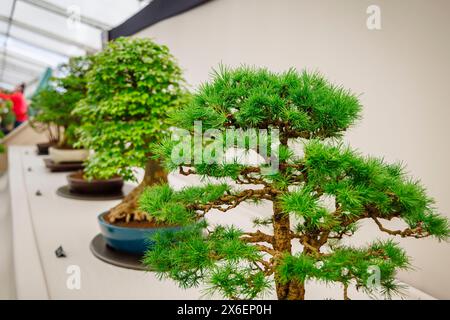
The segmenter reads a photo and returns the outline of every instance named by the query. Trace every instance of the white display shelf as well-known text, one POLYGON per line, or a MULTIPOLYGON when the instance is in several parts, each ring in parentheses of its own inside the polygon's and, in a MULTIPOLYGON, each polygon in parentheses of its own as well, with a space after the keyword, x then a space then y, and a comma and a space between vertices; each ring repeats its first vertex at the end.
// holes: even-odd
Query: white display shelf
MULTIPOLYGON (((63 198, 56 195, 56 189, 66 183, 66 173, 50 173, 44 166, 43 157, 36 155, 34 147, 9 147, 9 174, 13 232, 14 274, 18 299, 202 299, 213 298, 204 296, 202 288, 188 289, 180 289, 175 282, 168 280, 159 280, 154 273, 130 270, 113 266, 103 262, 94 257, 89 249, 90 241, 99 231, 97 215, 116 205, 119 201, 82 201, 63 198), (69 277, 67 270, 70 265, 79 266, 81 273, 81 289, 69 289, 66 283, 69 277), (54 251, 61 245, 67 254, 66 258, 57 258, 54 251), (40 190, 41 196, 35 194, 40 190)), ((270 214, 270 207, 266 205, 256 209, 250 205, 243 205, 227 213, 219 213, 208 219, 212 222, 232 223, 243 228, 251 227, 252 219, 261 214, 270 214)), ((337 286, 326 286, 318 284, 309 284, 307 294, 308 299, 340 299, 343 291, 337 286)), ((171 185, 177 188, 199 182, 195 177, 172 175, 168 178, 171 185)), ((409 287, 404 298, 411 299, 432 299, 432 297, 416 289, 409 287)), ((350 288, 349 293, 353 299, 368 299, 365 295, 350 288)), ((270 293, 266 298, 275 298, 270 293)))

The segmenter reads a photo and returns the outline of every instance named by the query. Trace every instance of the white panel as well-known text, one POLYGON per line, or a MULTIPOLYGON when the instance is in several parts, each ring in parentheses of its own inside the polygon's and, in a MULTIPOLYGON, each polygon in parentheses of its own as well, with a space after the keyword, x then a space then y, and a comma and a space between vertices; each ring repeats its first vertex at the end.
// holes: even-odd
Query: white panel
POLYGON ((13 86, 12 84, 1 81, 0 82, 0 89, 11 90, 15 89, 14 88, 14 84, 13 86))
POLYGON ((27 65, 24 64, 19 61, 9 58, 3 59, 3 56, 1 60, 3 64, 4 63, 6 69, 16 72, 22 75, 36 75, 41 73, 42 72, 42 68, 37 68, 35 67, 31 68, 27 65))
POLYGON ((14 251, 14 274, 17 297, 19 299, 32 299, 45 300, 49 299, 49 295, 37 242, 34 229, 32 215, 31 217, 29 202, 24 199, 20 200, 16 199, 22 194, 26 194, 29 186, 25 184, 24 175, 25 169, 22 158, 24 153, 19 147, 11 146, 8 151, 9 168, 8 175, 10 193, 11 205, 14 251), (33 266, 31 269, 28 264, 33 266))
POLYGON ((4 74, 9 74, 14 76, 15 77, 23 79, 31 79, 37 76, 38 76, 38 74, 34 72, 18 68, 15 66, 11 66, 13 65, 6 64, 4 70, 4 74))
POLYGON ((61 42, 20 28, 13 26, 10 31, 11 36, 31 44, 56 52, 61 53, 65 55, 74 56, 84 55, 85 51, 73 45, 66 44, 61 42))
POLYGON ((7 55, 6 59, 7 63, 8 63, 19 66, 21 68, 29 69, 31 71, 40 73, 41 72, 46 69, 45 68, 44 66, 38 65, 22 60, 15 56, 9 55, 7 55))
POLYGON ((2 21, 0 21, 0 33, 2 34, 6 33, 7 29, 7 23, 2 21))
POLYGON ((32 78, 33 77, 26 76, 12 72, 8 70, 3 71, 3 75, 2 79, 6 80, 8 82, 16 85, 21 83, 24 82, 30 81, 32 78))
MULTIPOLYGON (((37 47, 29 45, 21 41, 16 40, 9 37, 7 45, 7 50, 8 54, 12 55, 17 54, 21 56, 26 57, 33 60, 41 61, 46 64, 50 66, 55 67, 59 64, 68 60, 69 59, 65 56, 53 53, 37 47)), ((2 37, 0 35, 0 44, 2 37)))
POLYGON ((88 26, 82 23, 71 23, 70 19, 61 16, 25 3, 18 1, 16 7, 14 18, 16 20, 46 31, 87 45, 96 49, 101 49, 101 31, 97 29, 88 26))
POLYGON ((0 15, 1 15, 9 17, 10 15, 13 2, 13 0, 1 0, 0 9, 0 15))
POLYGON ((88 0, 45 0, 48 2, 70 11, 75 6, 79 8, 82 15, 109 25, 113 27, 118 25, 133 15, 150 2, 151 1, 126 0, 128 1, 106 0, 94 0, 96 1, 88 0))

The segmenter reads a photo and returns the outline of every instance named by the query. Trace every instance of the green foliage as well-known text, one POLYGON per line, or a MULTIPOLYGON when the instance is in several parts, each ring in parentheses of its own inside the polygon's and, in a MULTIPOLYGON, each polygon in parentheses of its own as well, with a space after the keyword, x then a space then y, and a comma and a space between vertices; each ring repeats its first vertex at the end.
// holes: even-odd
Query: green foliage
POLYGON ((291 129, 306 137, 333 137, 340 136, 359 116, 361 108, 357 97, 343 88, 330 84, 324 77, 317 73, 299 72, 294 69, 279 74, 271 72, 265 69, 257 69, 245 66, 232 70, 221 66, 213 75, 213 81, 202 85, 190 104, 174 115, 175 122, 178 127, 191 128, 194 121, 202 121, 204 129, 216 128, 221 129, 227 125, 232 125, 238 128, 266 128, 271 125, 277 126, 280 121, 286 122, 291 129))
POLYGON ((86 96, 86 80, 85 76, 91 65, 91 57, 77 57, 71 58, 67 64, 63 64, 59 66, 57 72, 60 76, 52 78, 50 84, 42 89, 32 98, 31 107, 35 110, 36 114, 32 122, 35 124, 53 125, 61 128, 64 132, 60 137, 59 145, 62 147, 72 147, 77 142, 78 138, 75 131, 80 124, 80 118, 72 113, 77 103, 86 96))
POLYGON ((12 101, 8 100, 3 100, 1 101, 0 102, 0 119, 1 127, 6 128, 11 127, 14 125, 15 121, 15 115, 13 111, 13 105, 12 101))
POLYGON ((145 254, 144 263, 151 265, 160 276, 175 279, 181 287, 186 288, 197 286, 206 279, 210 286, 205 293, 210 294, 217 292, 229 298, 237 298, 250 299, 254 298, 262 291, 270 286, 269 282, 261 271, 255 267, 254 263, 260 259, 260 253, 252 246, 240 241, 241 231, 233 227, 218 226, 204 236, 203 231, 207 226, 204 221, 185 228, 178 232, 160 232, 153 239, 157 245, 145 254), (217 259, 221 260, 220 264, 216 263, 217 259))
POLYGON ((406 269, 410 268, 409 259, 403 250, 395 243, 391 241, 382 242, 378 241, 366 248, 337 247, 332 254, 318 257, 301 254, 295 255, 286 255, 278 267, 281 282, 284 283, 294 279, 302 283, 313 279, 326 282, 326 283, 337 282, 348 284, 354 280, 359 288, 363 288, 367 293, 374 293, 378 290, 380 290, 390 297, 392 294, 396 294, 398 285, 395 282, 395 274, 398 269, 406 269), (377 287, 375 282, 378 280, 381 281, 377 287), (379 279, 375 279, 378 274, 379 279))
MULTIPOLYGON (((438 215, 433 206, 435 201, 427 195, 425 189, 419 182, 406 177, 402 166, 398 164, 386 164, 383 160, 371 157, 363 157, 351 149, 340 146, 330 146, 317 141, 312 141, 305 146, 305 155, 304 164, 308 173, 308 179, 302 191, 286 194, 283 198, 283 203, 286 212, 293 212, 303 216, 313 214, 324 209, 317 204, 318 199, 324 194, 335 197, 339 209, 338 214, 333 217, 338 224, 343 216, 369 216, 376 213, 381 218, 390 219, 396 217, 401 218, 413 229, 419 228, 418 235, 431 235, 441 239, 447 239, 449 235, 449 227, 447 219, 438 215)), ((324 213, 325 217, 331 213, 324 213)))
MULTIPOLYGON (((5 148, 3 144, 0 144, 0 153, 4 153, 5 152, 5 148)), ((0 138, 1 140, 4 136, 4 133, 0 130, 0 138)))
MULTIPOLYGON (((7 130, 13 126, 15 121, 15 117, 12 109, 13 105, 11 101, 9 100, 0 100, 0 129, 7 129, 7 130)), ((0 144, 0 153, 4 153, 6 149, 4 145, 0 144)), ((4 134, 2 130, 0 130, 0 139, 4 138, 4 134)))
MULTIPOLYGON (((221 66, 219 70, 214 72, 212 81, 202 85, 190 102, 181 106, 177 112, 171 113, 171 121, 175 126, 192 132, 194 121, 201 121, 203 131, 210 129, 217 129, 223 132, 222 142, 226 142, 224 129, 231 127, 245 130, 249 128, 256 129, 282 129, 282 138, 318 138, 338 137, 359 118, 361 107, 356 96, 350 92, 330 83, 318 73, 300 72, 293 69, 283 73, 274 73, 267 70, 243 66, 232 70, 221 66)), ((202 163, 194 166, 198 174, 219 178, 224 177, 235 179, 244 166, 238 163, 217 162, 212 164, 205 160, 208 155, 203 153, 198 156, 192 143, 190 156, 186 157, 186 163, 193 163, 196 157, 203 159, 202 163)), ((168 170, 175 170, 179 164, 172 161, 172 151, 179 143, 166 139, 151 148, 159 159, 163 159, 165 166, 168 170)), ((293 156, 293 151, 281 145, 278 156, 280 161, 285 161, 293 156)), ((284 176, 272 176, 280 187, 286 187, 289 183, 284 176)), ((207 146, 208 142, 203 141, 203 146, 207 146)))
POLYGON ((285 213, 293 213, 299 217, 301 217, 308 222, 307 226, 311 229, 330 227, 337 223, 338 223, 328 210, 319 203, 319 198, 315 196, 311 188, 307 187, 301 188, 301 190, 284 194, 281 198, 282 207, 285 213))
POLYGON ((88 86, 88 96, 80 102, 74 113, 82 118, 82 124, 79 131, 81 138, 80 144, 95 151, 85 170, 87 175, 96 178, 107 178, 117 174, 127 179, 133 179, 131 167, 144 167, 149 156, 148 145, 163 138, 169 125, 167 119, 167 115, 170 111, 186 101, 187 96, 182 87, 183 81, 180 68, 166 46, 160 45, 148 39, 129 38, 120 38, 108 44, 104 51, 97 54, 93 57, 93 65, 87 76, 88 86))
MULTIPOLYGON (((205 177, 232 178, 241 187, 238 191, 224 185, 187 188, 180 191, 174 191, 165 185, 148 189, 141 199, 141 209, 159 220, 189 226, 212 210, 228 211, 247 201, 259 202, 265 200, 273 202, 274 214, 271 218, 258 217, 253 220, 255 226, 273 227, 273 231, 266 234, 262 232, 236 233, 234 227, 219 226, 210 232, 205 222, 169 235, 159 235, 156 239, 156 249, 147 253, 145 263, 158 271, 161 276, 175 279, 184 287, 196 286, 203 282, 210 286, 210 290, 229 298, 254 298, 268 289, 272 275, 278 287, 282 286, 293 295, 283 296, 283 290, 276 290, 281 298, 300 298, 299 289, 308 280, 314 279, 330 283, 353 284, 370 294, 377 290, 389 297, 401 289, 395 280, 396 271, 409 268, 409 258, 393 241, 377 242, 364 249, 341 246, 339 241, 348 235, 352 237, 362 219, 371 219, 381 231, 393 236, 418 238, 433 236, 440 240, 448 240, 450 230, 448 220, 437 213, 433 201, 419 182, 407 177, 402 164, 389 164, 381 159, 363 156, 335 141, 359 118, 361 106, 356 96, 347 90, 331 84, 318 74, 292 70, 279 74, 263 69, 241 67, 233 70, 222 68, 213 74, 212 81, 201 86, 188 105, 181 107, 172 117, 173 123, 195 135, 194 121, 202 121, 202 130, 219 129, 221 133, 229 127, 267 129, 280 129, 279 172, 265 171, 269 164, 247 165, 234 161, 207 162, 204 153, 195 149, 193 140, 188 141, 190 155, 178 154, 183 161, 175 162, 172 156, 180 152, 178 142, 164 139, 154 145, 153 151, 169 170, 179 170, 184 174, 197 174, 205 177), (298 158, 289 142, 299 138, 308 140, 304 145, 304 156, 298 158), (403 220, 408 225, 404 230, 390 230, 381 223, 393 219, 403 220), (380 272, 380 287, 372 288, 370 272, 374 268, 380 272), (293 251, 295 241, 303 247, 299 252, 293 251), (194 157, 204 159, 202 163, 192 163, 194 157), (226 253, 218 248, 221 243, 228 248, 226 253)), ((208 146, 209 142, 203 142, 202 147, 208 146)))
POLYGON ((139 206, 142 211, 151 213, 151 216, 159 222, 164 222, 168 224, 186 225, 195 222, 195 211, 189 206, 193 204, 204 205, 216 201, 225 194, 230 192, 230 188, 227 184, 215 185, 211 184, 201 187, 188 187, 176 192, 171 189, 167 184, 163 184, 147 188, 142 194, 139 200, 139 206))
POLYGON ((31 103, 32 108, 36 110, 36 115, 33 119, 33 121, 42 124, 50 124, 62 127, 68 126, 68 117, 70 120, 70 113, 71 109, 67 108, 63 101, 62 94, 59 89, 52 85, 53 86, 48 86, 40 90, 37 94, 33 96, 31 103))
POLYGON ((242 232, 234 227, 222 226, 216 226, 214 230, 204 234, 204 230, 208 227, 205 220, 198 222, 193 205, 202 206, 218 201, 222 196, 231 194, 229 185, 223 184, 215 185, 209 184, 202 187, 187 187, 179 191, 174 191, 167 185, 160 185, 147 188, 142 194, 139 202, 141 211, 150 212, 155 221, 186 226, 180 231, 160 232, 153 239, 157 245, 145 254, 144 263, 152 265, 161 277, 171 278, 177 280, 182 288, 197 286, 200 280, 208 279, 209 286, 205 293, 210 294, 219 293, 229 298, 238 298, 251 299, 257 297, 261 292, 270 287, 270 284, 260 269, 256 268, 254 263, 260 259, 260 253, 252 246, 247 244, 240 239, 242 232), (221 260, 221 264, 216 264, 217 259, 221 260))

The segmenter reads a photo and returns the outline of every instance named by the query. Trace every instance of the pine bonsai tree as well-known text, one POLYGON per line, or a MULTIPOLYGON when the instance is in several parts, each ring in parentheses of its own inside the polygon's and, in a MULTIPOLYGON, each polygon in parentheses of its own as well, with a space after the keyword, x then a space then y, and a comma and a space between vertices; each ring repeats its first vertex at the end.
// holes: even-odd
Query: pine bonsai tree
MULTIPOLYGON (((167 185, 154 186, 143 193, 140 203, 142 209, 157 220, 186 226, 181 231, 157 234, 153 249, 146 253, 145 262, 162 276, 174 279, 184 288, 205 283, 211 291, 233 299, 250 299, 258 297, 274 283, 278 299, 304 299, 308 279, 342 284, 345 300, 349 284, 369 293, 381 292, 389 296, 399 289, 395 279, 396 271, 410 267, 408 256, 393 240, 377 241, 364 248, 345 247, 339 240, 353 235, 361 220, 372 220, 381 231, 393 236, 420 238, 432 236, 440 240, 448 239, 449 232, 448 221, 436 213, 431 199, 419 182, 408 178, 400 164, 389 164, 377 158, 364 157, 339 143, 339 138, 359 117, 361 108, 358 98, 349 91, 331 84, 319 74, 292 70, 279 74, 260 69, 241 67, 234 70, 223 69, 215 73, 212 81, 201 86, 190 104, 180 110, 174 119, 178 125, 193 132, 193 121, 202 121, 203 130, 233 128, 279 129, 279 171, 266 170, 268 164, 252 165, 226 160, 216 163, 190 161, 199 152, 191 149, 175 149, 183 142, 167 141, 155 147, 157 155, 165 159, 165 167, 185 175, 196 174, 204 177, 227 178, 222 184, 188 187, 176 192, 167 185), (273 204, 273 216, 254 219, 255 229, 243 231, 234 226, 208 226, 207 214, 223 214, 247 201, 255 202, 268 201, 273 204), (395 218, 403 220, 406 224, 403 230, 390 230, 383 221, 395 218), (291 142, 300 139, 305 141, 303 155, 295 151, 291 142), (379 270, 379 283, 372 281, 375 270, 379 270), (183 164, 174 160, 174 154, 185 160, 183 164), (300 244, 302 250, 293 250, 294 243, 300 244), (232 179, 238 187, 226 182, 232 179)), ((204 139, 202 146, 206 147, 211 144, 211 139, 204 139)), ((266 159, 276 156, 274 151, 266 159)))
POLYGON ((59 66, 57 72, 57 76, 52 78, 49 85, 40 90, 37 94, 33 96, 31 106, 37 113, 31 122, 33 127, 40 131, 45 131, 48 133, 50 142, 55 142, 59 148, 72 148, 77 141, 76 129, 80 124, 80 117, 72 113, 78 102, 86 96, 86 80, 85 76, 91 65, 91 56, 85 56, 83 57, 73 57, 66 63, 59 66))
POLYGON ((150 39, 128 38, 120 38, 108 44, 105 49, 94 56, 92 69, 87 73, 88 89, 87 97, 80 102, 74 113, 82 117, 82 124, 79 131, 81 137, 80 144, 95 152, 88 160, 84 175, 90 179, 107 179, 118 175, 127 180, 135 180, 133 168, 145 168, 144 180, 116 207, 111 210, 108 216, 109 222, 146 221, 149 217, 138 210, 137 199, 143 189, 147 186, 167 179, 167 175, 156 160, 151 159, 148 144, 158 141, 166 134, 168 112, 183 102, 187 96, 182 87, 183 80, 180 68, 166 46, 157 44, 150 39))

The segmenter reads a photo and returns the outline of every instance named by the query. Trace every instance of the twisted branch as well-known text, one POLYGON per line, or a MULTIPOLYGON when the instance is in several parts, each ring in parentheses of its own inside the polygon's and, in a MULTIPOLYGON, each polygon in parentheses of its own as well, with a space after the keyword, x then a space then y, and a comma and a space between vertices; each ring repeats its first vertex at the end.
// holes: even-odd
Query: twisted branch
POLYGON ((424 233, 420 222, 419 226, 415 228, 411 229, 412 228, 407 228, 403 230, 392 230, 385 228, 376 216, 372 215, 371 217, 377 225, 380 231, 387 233, 394 236, 399 236, 403 238, 407 237, 422 238, 428 237, 430 234, 427 232, 424 233))

